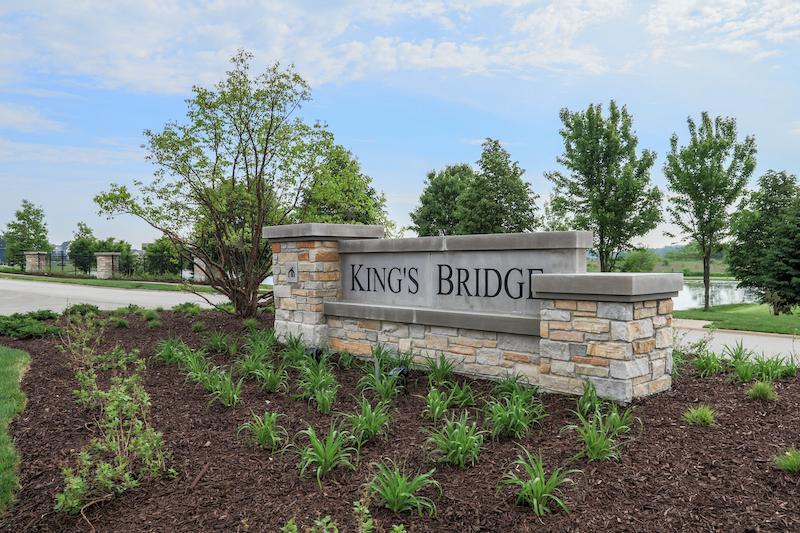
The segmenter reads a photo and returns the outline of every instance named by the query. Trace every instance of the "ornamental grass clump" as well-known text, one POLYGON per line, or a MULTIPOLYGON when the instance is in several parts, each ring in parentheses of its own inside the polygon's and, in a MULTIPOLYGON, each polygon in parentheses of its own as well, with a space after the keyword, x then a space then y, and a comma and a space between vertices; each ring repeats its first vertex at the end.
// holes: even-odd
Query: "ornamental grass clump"
POLYGON ((750 399, 765 401, 773 401, 777 400, 777 395, 772 384, 767 381, 757 381, 751 386, 747 392, 747 397, 750 399))
POLYGON ((241 401, 241 394, 243 378, 234 381, 233 373, 230 369, 227 371, 218 370, 212 373, 212 378, 207 385, 211 393, 211 402, 216 401, 226 407, 232 407, 238 405, 241 401))
POLYGON ((201 306, 199 304, 191 302, 184 302, 176 305, 172 307, 172 311, 189 316, 197 316, 201 314, 202 310, 201 306))
POLYGON ((583 384, 582 394, 577 400, 577 413, 584 418, 588 418, 601 409, 602 403, 597 394, 596 387, 592 381, 585 381, 583 384))
POLYGON ((475 422, 470 422, 466 411, 459 419, 453 418, 445 421, 444 426, 440 429, 428 429, 428 436, 425 442, 432 447, 438 461, 458 466, 464 468, 467 464, 474 465, 477 461, 484 441, 483 432, 479 431, 475 422))
POLYGON ((691 425, 707 427, 715 425, 715 421, 716 413, 714 409, 707 405, 699 405, 699 406, 687 409, 684 413, 683 416, 684 421, 691 425))
POLYGON ((722 360, 716 353, 709 351, 705 351, 693 357, 692 362, 700 378, 706 378, 724 371, 724 365, 722 360))
POLYGON ((209 334, 206 341, 206 348, 212 352, 231 355, 235 355, 238 349, 237 341, 224 333, 216 331, 209 334))
POLYGON ((381 463, 374 463, 378 471, 367 487, 367 497, 373 497, 385 507, 395 513, 408 512, 415 512, 420 516, 426 513, 430 516, 435 515, 436 507, 432 500, 417 493, 429 488, 437 488, 441 495, 441 486, 432 477, 436 469, 413 476, 406 471, 404 467, 399 467, 392 462, 388 465, 381 463))
POLYGON ((791 448, 774 458, 774 466, 780 470, 794 474, 800 474, 800 452, 795 448, 791 448))
MULTIPOLYGON (((565 470, 561 468, 556 468, 548 475, 543 464, 541 456, 534 456, 524 448, 522 448, 523 453, 511 465, 515 468, 508 473, 500 480, 501 485, 509 485, 516 488, 516 504, 528 506, 538 517, 553 512, 551 505, 554 505, 566 512, 570 512, 562 498, 561 486, 575 483, 569 476, 581 472, 577 470, 565 470), (522 470, 523 475, 518 474, 517 470, 522 470)), ((502 487, 497 487, 499 492, 502 487)))
POLYGON ((245 344, 245 349, 248 354, 259 357, 267 358, 272 356, 277 343, 277 339, 274 330, 259 330, 252 330, 248 335, 245 344))
POLYGON ((302 335, 290 335, 286 335, 285 344, 285 348, 282 354, 283 360, 286 365, 290 367, 301 367, 306 364, 308 359, 307 348, 303 341, 302 335))
POLYGON ((358 401, 358 412, 346 415, 345 418, 350 427, 350 433, 358 449, 381 434, 385 434, 389 426, 390 416, 388 409, 388 404, 384 402, 379 402, 374 408, 366 398, 362 397, 358 401))
POLYGON ((538 395, 538 387, 530 385, 526 377, 519 373, 505 373, 507 374, 494 385, 492 394, 496 398, 500 399, 509 398, 514 395, 519 396, 523 396, 531 400, 538 395))
POLYGON ((476 402, 474 393, 469 383, 466 382, 462 384, 455 383, 450 390, 450 406, 463 408, 465 407, 474 406, 476 402))
POLYGON ((431 388, 425 398, 425 408, 423 411, 423 416, 429 418, 436 424, 447 412, 450 405, 450 392, 446 393, 441 391, 436 388, 431 388))
POLYGON ((620 414, 617 408, 614 404, 606 415, 600 408, 587 417, 579 412, 575 412, 580 423, 566 426, 563 430, 574 430, 578 432, 583 442, 583 448, 579 454, 591 461, 598 461, 619 460, 620 456, 616 437, 630 431, 633 418, 631 408, 620 414))
POLYGON ((237 359, 235 364, 240 375, 244 377, 248 377, 255 376, 256 372, 262 369, 266 363, 267 355, 261 351, 253 351, 247 350, 237 359))
POLYGON ((258 382, 261 389, 265 392, 276 392, 281 390, 288 391, 288 372, 282 364, 275 366, 269 363, 264 363, 261 367, 252 373, 258 382))
POLYGON ((456 364, 445 356, 444 353, 440 352, 437 358, 430 358, 426 360, 425 364, 428 380, 430 386, 445 386, 453 377, 454 371, 456 364))
POLYGON ((398 382, 401 377, 397 374, 393 374, 378 367, 377 369, 369 369, 365 375, 358 381, 358 386, 362 393, 370 390, 379 401, 389 402, 398 394, 398 382))
POLYGON ((191 350, 181 338, 170 338, 159 341, 156 346, 155 357, 166 363, 181 363, 191 350))
POLYGON ((298 397, 305 399, 313 399, 318 391, 336 390, 338 387, 335 376, 329 367, 327 358, 324 357, 319 360, 307 359, 304 365, 298 367, 299 372, 298 385, 298 397))
POLYGON ((298 465, 301 478, 310 468, 314 471, 319 485, 321 486, 321 478, 337 467, 346 467, 355 471, 355 467, 351 461, 352 455, 358 451, 354 448, 347 445, 351 438, 346 432, 339 430, 332 421, 328 432, 324 439, 320 439, 312 427, 300 432, 300 435, 304 435, 308 440, 308 445, 300 449, 300 460, 298 465))
POLYGON ((515 392, 510 396, 491 402, 487 407, 485 414, 491 426, 491 435, 494 440, 505 438, 520 439, 526 435, 531 424, 541 421, 545 416, 544 406, 538 402, 531 402, 526 394, 515 392))
POLYGON ((252 411, 250 419, 247 422, 240 426, 238 432, 247 431, 250 437, 259 447, 273 451, 277 450, 283 446, 288 436, 286 429, 282 426, 278 425, 278 419, 284 415, 277 413, 265 411, 263 415, 259 416, 252 411))

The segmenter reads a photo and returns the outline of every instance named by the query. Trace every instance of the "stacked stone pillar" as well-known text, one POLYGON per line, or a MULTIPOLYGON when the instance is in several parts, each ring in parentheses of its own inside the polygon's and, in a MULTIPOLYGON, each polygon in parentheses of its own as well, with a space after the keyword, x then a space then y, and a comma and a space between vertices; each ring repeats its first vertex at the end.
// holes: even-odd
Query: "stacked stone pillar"
POLYGON ((97 279, 111 279, 118 273, 121 254, 120 252, 96 252, 95 254, 97 265, 96 275, 97 279))
POLYGON ((47 264, 48 252, 40 251, 24 251, 25 263, 25 272, 39 273, 47 271, 47 264))

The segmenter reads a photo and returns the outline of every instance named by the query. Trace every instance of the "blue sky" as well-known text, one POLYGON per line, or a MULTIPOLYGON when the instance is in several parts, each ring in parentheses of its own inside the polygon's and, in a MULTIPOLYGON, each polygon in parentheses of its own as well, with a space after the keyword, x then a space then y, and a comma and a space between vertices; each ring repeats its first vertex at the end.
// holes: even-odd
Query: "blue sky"
MULTIPOLYGON (((536 191, 546 197, 551 187, 541 174, 559 168, 555 160, 561 152, 559 109, 578 109, 613 98, 631 110, 641 146, 658 152, 653 181, 664 188, 662 168, 672 132, 686 136, 686 117, 702 112, 737 117, 740 135, 755 134, 758 147, 757 176, 770 168, 800 173, 800 1, 680 0, 631 1, 421 0, 402 2, 374 0, 333 2, 224 0, 197 2, 141 1, 50 2, 5 0, 0 7, 0 228, 10 219, 24 197, 44 206, 53 243, 69 239, 78 221, 88 222, 99 236, 121 237, 137 245, 157 236, 147 225, 126 216, 110 221, 98 217, 91 198, 111 182, 126 183, 152 174, 141 147, 143 131, 183 117, 185 100, 193 83, 210 86, 224 75, 228 59, 239 48, 251 49, 259 66, 276 60, 293 64, 312 83, 314 100, 301 111, 307 119, 327 122, 339 142, 352 149, 378 188, 386 193, 391 217, 401 225, 407 225, 428 171, 448 164, 478 160, 482 138, 498 137, 521 164, 536 191)), ((662 235, 665 225, 642 239, 642 244, 659 246, 673 242, 662 235)))

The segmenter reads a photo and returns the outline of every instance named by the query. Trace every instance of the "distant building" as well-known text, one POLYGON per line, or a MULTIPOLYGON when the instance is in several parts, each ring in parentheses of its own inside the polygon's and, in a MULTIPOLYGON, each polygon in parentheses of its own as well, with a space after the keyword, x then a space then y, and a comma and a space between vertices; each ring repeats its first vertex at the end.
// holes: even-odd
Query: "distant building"
POLYGON ((53 254, 57 256, 64 256, 65 260, 69 258, 69 248, 71 241, 66 241, 58 245, 54 245, 53 250, 53 254))

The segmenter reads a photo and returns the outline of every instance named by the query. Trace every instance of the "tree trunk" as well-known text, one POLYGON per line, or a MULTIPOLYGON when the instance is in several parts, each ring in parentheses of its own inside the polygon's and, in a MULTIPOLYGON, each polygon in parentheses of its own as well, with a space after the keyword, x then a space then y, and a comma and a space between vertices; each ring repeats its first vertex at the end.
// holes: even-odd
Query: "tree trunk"
POLYGON ((704 293, 704 310, 706 311, 710 310, 710 271, 711 251, 711 247, 709 246, 704 250, 703 261, 703 271, 704 293))

